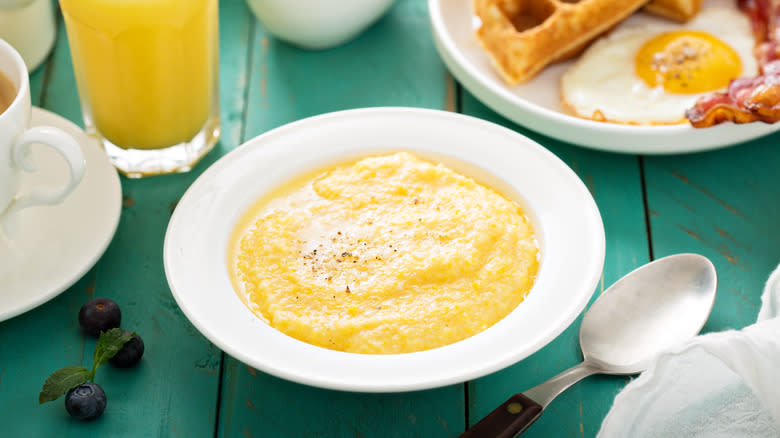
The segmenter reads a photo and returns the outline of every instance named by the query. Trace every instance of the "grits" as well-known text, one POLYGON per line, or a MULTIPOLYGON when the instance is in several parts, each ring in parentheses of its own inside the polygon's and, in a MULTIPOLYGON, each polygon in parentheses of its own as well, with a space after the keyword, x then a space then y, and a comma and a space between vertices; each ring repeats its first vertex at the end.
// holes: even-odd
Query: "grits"
POLYGON ((506 316, 522 301, 533 284, 538 266, 538 244, 529 222, 518 205, 490 189, 443 166, 431 164, 403 151, 392 155, 371 157, 322 172, 311 178, 295 180, 258 201, 243 217, 233 236, 228 260, 234 286, 244 303, 260 318, 281 332, 308 343, 335 350, 359 353, 402 353, 430 349, 456 342, 481 332, 506 316))

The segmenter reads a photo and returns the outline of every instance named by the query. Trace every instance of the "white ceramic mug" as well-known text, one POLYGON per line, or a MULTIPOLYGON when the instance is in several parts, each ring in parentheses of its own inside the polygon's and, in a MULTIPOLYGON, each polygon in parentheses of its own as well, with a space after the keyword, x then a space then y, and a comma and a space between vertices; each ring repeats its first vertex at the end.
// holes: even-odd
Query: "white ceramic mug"
POLYGON ((16 211, 36 205, 48 205, 60 203, 80 182, 85 171, 86 162, 80 146, 71 136, 54 127, 48 126, 30 127, 31 115, 31 100, 28 71, 20 54, 7 42, 0 38, 0 72, 15 86, 16 93, 7 109, 0 114, 0 229, 5 219, 16 211), (35 144, 41 144, 52 148, 62 155, 70 169, 70 180, 62 187, 35 188, 28 193, 19 194, 19 186, 22 171, 34 172, 36 168, 30 157, 30 147, 35 144))

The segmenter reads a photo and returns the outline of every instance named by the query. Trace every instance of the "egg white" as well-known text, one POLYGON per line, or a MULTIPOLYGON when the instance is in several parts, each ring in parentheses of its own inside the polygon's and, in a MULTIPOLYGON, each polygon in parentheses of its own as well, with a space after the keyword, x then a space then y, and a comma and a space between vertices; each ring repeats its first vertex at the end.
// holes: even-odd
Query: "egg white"
POLYGON ((608 35, 594 42, 564 74, 561 79, 561 96, 563 105, 580 117, 619 123, 642 124, 667 124, 684 122, 684 111, 693 105, 698 98, 711 92, 696 94, 681 94, 669 93, 660 86, 650 88, 635 72, 635 56, 644 43, 661 33, 677 30, 696 30, 710 33, 729 45, 739 55, 742 65, 741 77, 751 77, 758 74, 758 66, 753 54, 754 40, 749 20, 742 12, 726 8, 711 8, 703 11, 688 23, 680 24, 662 20, 639 27, 618 27, 608 35))

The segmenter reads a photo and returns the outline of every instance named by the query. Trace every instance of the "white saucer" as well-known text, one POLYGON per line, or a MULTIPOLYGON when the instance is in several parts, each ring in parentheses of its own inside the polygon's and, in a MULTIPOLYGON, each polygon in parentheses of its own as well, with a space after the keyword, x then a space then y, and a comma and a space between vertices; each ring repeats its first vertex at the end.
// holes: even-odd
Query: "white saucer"
MULTIPOLYGON (((121 211, 122 192, 118 174, 95 139, 88 136, 77 126, 56 114, 34 107, 32 113, 32 126, 48 125, 57 127, 71 134, 81 146, 87 162, 86 171, 80 185, 61 203, 54 206, 31 207, 21 211, 13 219, 17 225, 9 237, 0 236, 0 322, 41 305, 70 287, 94 265, 106 249, 116 231, 121 211)), ((40 171, 24 175, 21 190, 26 190, 31 184, 56 185, 67 179, 67 166, 57 153, 45 147, 33 147, 33 158, 40 171)))

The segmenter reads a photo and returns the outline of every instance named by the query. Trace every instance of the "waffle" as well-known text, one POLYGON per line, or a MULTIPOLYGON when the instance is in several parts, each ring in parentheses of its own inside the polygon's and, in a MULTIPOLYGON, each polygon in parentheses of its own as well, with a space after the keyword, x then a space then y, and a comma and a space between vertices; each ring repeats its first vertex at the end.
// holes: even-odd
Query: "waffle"
POLYGON ((650 13, 682 22, 687 21, 695 16, 701 8, 703 0, 653 0, 644 7, 644 10, 650 13))
POLYGON ((645 4, 647 0, 474 0, 475 13, 481 19, 481 25, 475 33, 503 80, 510 85, 526 82, 548 65, 576 54, 591 41, 624 19, 645 4))

